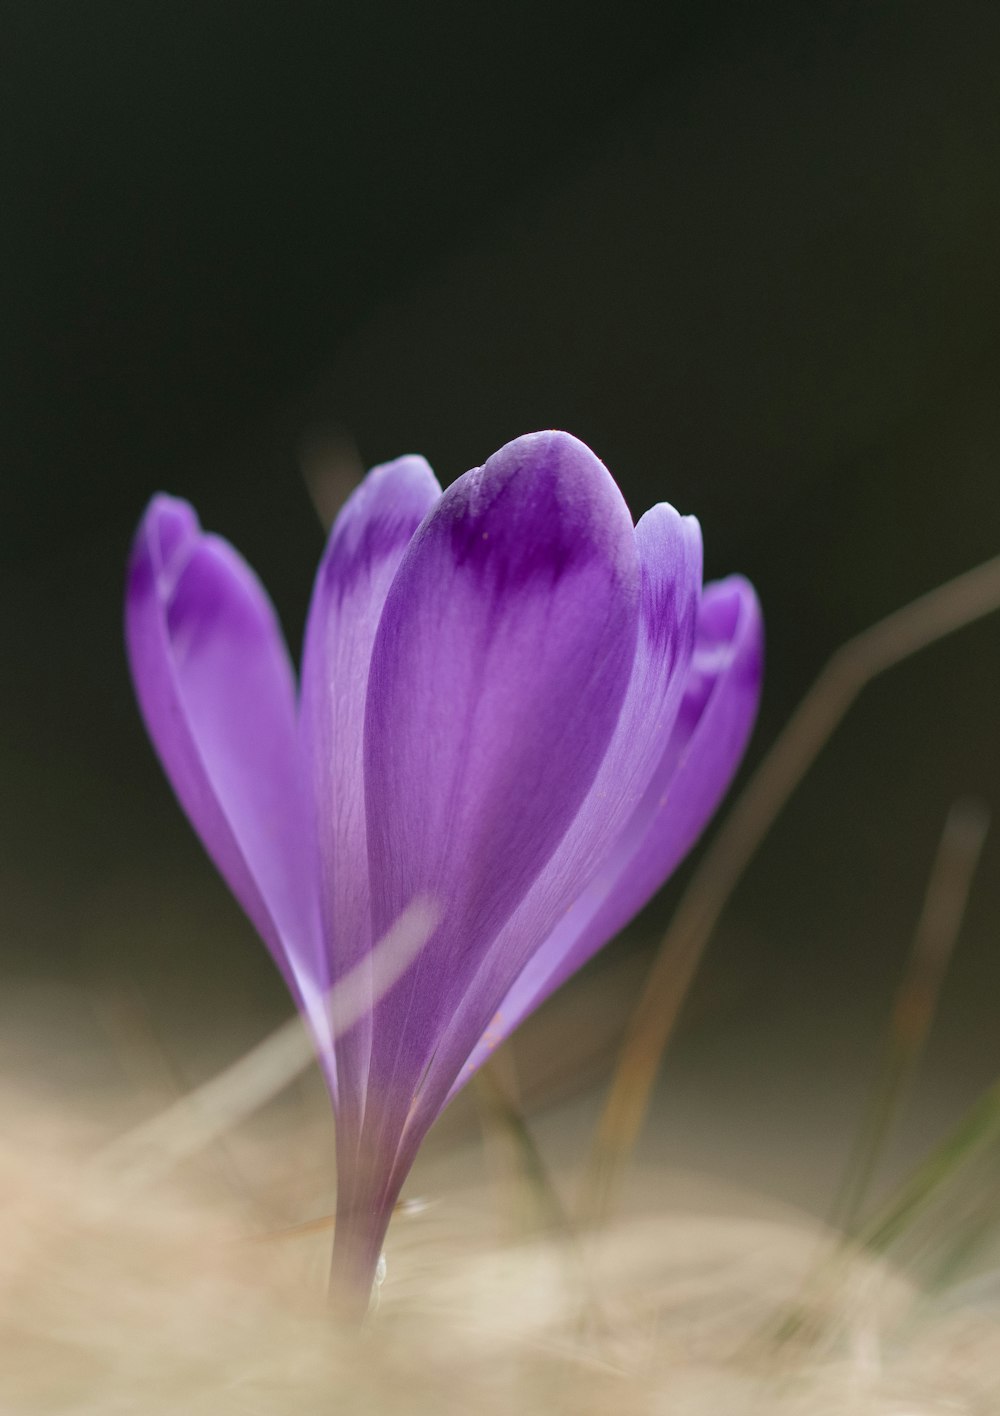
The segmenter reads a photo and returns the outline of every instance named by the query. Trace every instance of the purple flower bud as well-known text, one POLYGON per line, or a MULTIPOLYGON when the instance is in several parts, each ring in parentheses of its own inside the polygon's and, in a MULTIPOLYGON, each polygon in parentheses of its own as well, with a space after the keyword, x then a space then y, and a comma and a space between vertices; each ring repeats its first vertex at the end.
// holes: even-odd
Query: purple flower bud
POLYGON ((601 461, 569 434, 548 431, 519 438, 442 492, 426 462, 411 456, 372 470, 336 519, 317 574, 306 632, 300 694, 273 610, 257 578, 228 544, 202 531, 190 506, 162 495, 153 499, 137 533, 128 577, 125 636, 140 708, 167 775, 207 850, 267 945, 311 1028, 337 1116, 338 1198, 333 1282, 351 1306, 364 1310, 394 1204, 422 1139, 448 1100, 505 1036, 624 925, 666 879, 703 830, 740 761, 756 714, 762 669, 762 624, 756 595, 738 576, 703 588, 699 524, 660 503, 634 526, 620 493, 601 461), (374 946, 417 898, 431 901, 436 926, 407 968, 385 991, 375 985, 360 1021, 336 1035, 324 1002, 345 976, 364 977, 374 946))

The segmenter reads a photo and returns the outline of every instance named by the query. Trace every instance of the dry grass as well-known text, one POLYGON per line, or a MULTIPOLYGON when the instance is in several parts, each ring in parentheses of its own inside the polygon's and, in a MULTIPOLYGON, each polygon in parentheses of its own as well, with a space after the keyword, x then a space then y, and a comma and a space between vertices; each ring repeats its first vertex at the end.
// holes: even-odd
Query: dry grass
MULTIPOLYGON (((1000 1316, 968 1307, 913 1317, 913 1295, 902 1280, 860 1259, 811 1301, 810 1339, 775 1344, 774 1319, 796 1301, 817 1254, 817 1233, 807 1223, 693 1208, 660 1214, 638 1205, 614 1227, 587 1241, 543 1236, 498 1240, 510 1216, 499 1215, 492 1186, 436 1184, 428 1207, 396 1217, 378 1312, 363 1333, 337 1332, 323 1299, 329 1229, 275 1237, 278 1213, 316 1214, 323 1209, 319 1170, 304 1177, 298 1158, 316 1155, 315 1122, 288 1107, 240 1134, 239 1166, 244 1172, 260 1158, 255 1180, 272 1208, 269 1214, 215 1164, 194 1163, 140 1191, 124 1192, 88 1163, 109 1137, 110 1122, 73 1105, 10 1090, 0 1101, 0 1411, 16 1416, 55 1412, 84 1416, 257 1413, 350 1413, 635 1412, 753 1416, 854 1412, 900 1416, 994 1412, 1000 1397, 1000 1316)), ((661 1177, 647 1176, 647 1192, 654 1201, 661 1177)))

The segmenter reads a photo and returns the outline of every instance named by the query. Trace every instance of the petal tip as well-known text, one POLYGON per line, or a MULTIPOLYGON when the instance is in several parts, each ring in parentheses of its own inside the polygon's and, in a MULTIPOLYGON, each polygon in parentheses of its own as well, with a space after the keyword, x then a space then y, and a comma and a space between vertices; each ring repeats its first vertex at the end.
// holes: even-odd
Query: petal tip
POLYGON ((420 522, 441 496, 441 488, 429 463, 420 455, 408 454, 373 467, 348 499, 333 525, 321 563, 319 583, 327 590, 343 595, 367 573, 408 544, 420 522))
POLYGON ((127 591, 129 601, 154 589, 159 599, 167 599, 189 557, 189 553, 201 535, 201 526, 195 510, 187 501, 159 491, 151 498, 144 511, 134 537, 128 564, 127 591))
POLYGON ((448 528, 457 563, 477 563, 509 584, 538 577, 557 579, 571 568, 600 558, 612 575, 637 582, 637 566, 631 517, 620 491, 604 464, 582 441, 563 431, 527 433, 509 442, 447 488, 437 518, 438 529, 448 528))
POLYGON ((372 466, 364 478, 364 482, 369 484, 397 478, 402 482, 425 483, 429 481, 436 483, 435 475, 426 458, 417 453, 408 453, 372 466))

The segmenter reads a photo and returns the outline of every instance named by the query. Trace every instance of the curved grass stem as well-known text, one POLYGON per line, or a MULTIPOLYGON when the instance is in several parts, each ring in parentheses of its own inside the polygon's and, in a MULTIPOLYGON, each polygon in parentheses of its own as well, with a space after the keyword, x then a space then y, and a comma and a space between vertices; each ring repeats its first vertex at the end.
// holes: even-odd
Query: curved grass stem
POLYGON ((731 895, 767 833, 864 687, 878 676, 928 646, 1000 608, 1000 559, 999 555, 914 600, 850 640, 834 653, 750 778, 700 860, 653 961, 642 995, 630 1020, 598 1126, 586 1178, 582 1209, 585 1219, 595 1223, 608 1214, 621 1173, 641 1130, 664 1052, 704 949, 731 895))

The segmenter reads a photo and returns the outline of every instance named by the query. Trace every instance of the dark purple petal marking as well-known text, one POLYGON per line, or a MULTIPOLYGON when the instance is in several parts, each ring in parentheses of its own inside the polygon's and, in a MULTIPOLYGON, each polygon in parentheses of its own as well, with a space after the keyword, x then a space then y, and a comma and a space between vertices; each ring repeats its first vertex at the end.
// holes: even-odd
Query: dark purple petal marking
POLYGON ((380 1150, 394 1145, 421 1079, 486 953, 555 851, 593 781, 614 730, 635 657, 640 586, 632 522, 610 475, 588 449, 565 434, 539 434, 517 440, 450 488, 414 538, 390 590, 375 642, 366 720, 365 771, 374 932, 378 936, 418 894, 440 907, 442 923, 414 967, 375 1008, 369 1110, 375 1093, 382 1113, 380 1150))

